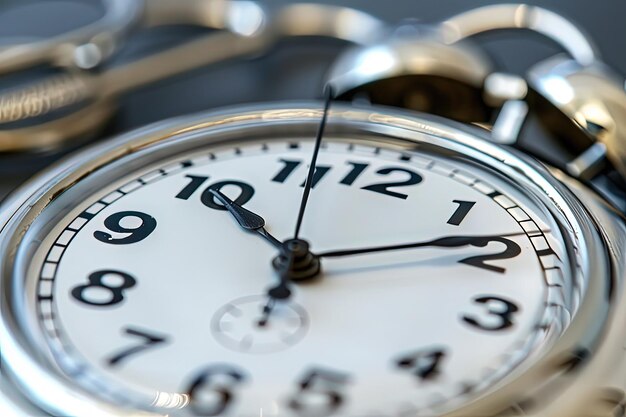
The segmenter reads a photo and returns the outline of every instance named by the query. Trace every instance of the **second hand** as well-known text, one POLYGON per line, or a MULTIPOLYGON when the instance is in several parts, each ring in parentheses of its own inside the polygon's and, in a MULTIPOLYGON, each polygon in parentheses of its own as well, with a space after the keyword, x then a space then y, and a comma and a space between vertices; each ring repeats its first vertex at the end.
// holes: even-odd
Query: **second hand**
POLYGON ((319 260, 308 249, 308 243, 299 240, 299 235, 312 186, 320 148, 328 116, 330 105, 333 95, 333 91, 330 85, 325 86, 325 99, 323 112, 321 121, 317 131, 315 143, 298 213, 293 239, 283 243, 284 249, 277 259, 283 262, 274 262, 274 268, 279 272, 280 282, 275 286, 270 288, 267 294, 269 298, 268 302, 263 309, 263 317, 256 323, 261 327, 265 327, 269 320, 270 315, 274 308, 277 302, 286 300, 290 298, 291 294, 288 283, 293 279, 301 275, 306 279, 311 278, 319 274, 319 260), (311 271, 302 275, 302 271, 294 271, 295 256, 296 258, 299 247, 301 249, 306 248, 305 258, 309 255, 309 260, 305 266, 304 271, 311 271))
POLYGON ((332 87, 328 84, 325 88, 325 101, 322 119, 318 128, 312 156, 307 177, 306 179, 295 229, 294 236, 294 240, 298 239, 304 215, 308 200, 312 187, 313 179, 316 168, 317 160, 327 120, 328 113, 333 95, 332 87))

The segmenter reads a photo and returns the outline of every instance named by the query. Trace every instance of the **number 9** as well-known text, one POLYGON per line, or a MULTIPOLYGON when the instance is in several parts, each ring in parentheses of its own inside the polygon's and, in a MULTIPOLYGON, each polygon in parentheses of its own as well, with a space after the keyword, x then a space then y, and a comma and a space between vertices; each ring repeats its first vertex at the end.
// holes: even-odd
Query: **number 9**
POLYGON ((129 244, 138 242, 144 239, 154 231, 157 225, 156 219, 149 215, 138 211, 125 211, 113 214, 106 218, 103 225, 110 231, 118 233, 126 233, 130 235, 122 238, 116 239, 109 233, 101 231, 94 231, 94 237, 98 240, 105 243, 118 245, 121 244, 129 244), (133 217, 141 219, 141 224, 134 228, 128 228, 121 225, 122 220, 129 217, 133 217))

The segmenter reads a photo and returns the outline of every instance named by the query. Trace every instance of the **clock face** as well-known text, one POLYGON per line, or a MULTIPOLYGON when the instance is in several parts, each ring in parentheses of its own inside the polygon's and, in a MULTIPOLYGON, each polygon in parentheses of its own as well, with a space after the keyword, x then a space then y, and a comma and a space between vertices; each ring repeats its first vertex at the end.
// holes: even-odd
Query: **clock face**
POLYGON ((212 191, 218 190, 240 206, 264 217, 267 231, 280 241, 292 238, 313 141, 295 137, 283 140, 251 140, 221 144, 158 163, 108 185, 80 203, 67 204, 36 253, 30 267, 34 307, 47 343, 63 372, 84 389, 119 404, 158 410, 162 414, 186 416, 327 416, 391 416, 428 415, 462 405, 512 374, 567 324, 555 319, 554 310, 565 311, 570 307, 557 292, 565 285, 568 257, 557 228, 544 210, 515 184, 478 165, 428 152, 406 151, 399 147, 330 137, 324 139, 300 236, 320 258, 321 272, 316 278, 290 284, 291 298, 273 299, 266 294, 280 279, 272 263, 279 250, 256 232, 243 230, 212 191), (353 254, 352 249, 413 243, 414 247, 353 254))

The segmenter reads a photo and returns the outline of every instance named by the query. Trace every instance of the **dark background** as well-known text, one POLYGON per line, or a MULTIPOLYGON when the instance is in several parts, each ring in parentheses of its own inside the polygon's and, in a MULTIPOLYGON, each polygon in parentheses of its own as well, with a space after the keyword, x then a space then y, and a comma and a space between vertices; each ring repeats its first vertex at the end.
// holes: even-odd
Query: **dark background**
MULTIPOLYGON (((306 99, 320 97, 324 73, 334 58, 346 45, 341 43, 308 39, 282 43, 270 53, 264 56, 221 64, 191 72, 136 91, 121 98, 118 113, 107 129, 90 140, 97 139, 165 118, 226 105, 284 99, 306 99)), ((97 19, 103 11, 95 0, 32 1, 28 0, 0 0, 0 45, 49 36, 97 19)), ((604 60, 623 76, 626 72, 626 0, 546 0, 526 2, 553 10, 571 19, 593 38, 604 60)), ((346 0, 319 2, 354 7, 373 14, 391 23, 396 23, 408 18, 414 18, 426 23, 433 23, 472 7, 503 2, 479 0, 346 0)), ((490 54, 496 57, 501 70, 522 74, 534 63, 560 50, 541 37, 502 35, 481 39, 481 43, 490 54)), ((135 33, 110 66, 190 39, 206 33, 206 29, 186 27, 166 27, 135 33)), ((55 153, 44 155, 0 155, 0 200, 5 193, 59 156, 55 153)), ((0 89, 11 87, 15 76, 0 76, 0 89)), ((261 2, 271 10, 290 2, 275 0, 261 2)))

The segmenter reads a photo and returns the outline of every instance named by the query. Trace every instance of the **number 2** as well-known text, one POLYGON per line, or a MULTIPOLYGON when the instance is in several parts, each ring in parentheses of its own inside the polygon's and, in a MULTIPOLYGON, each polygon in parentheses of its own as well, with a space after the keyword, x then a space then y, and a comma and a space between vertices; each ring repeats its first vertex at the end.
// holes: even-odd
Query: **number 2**
POLYGON ((402 199, 406 199, 409 195, 394 191, 390 191, 389 188, 394 187, 404 187, 418 184, 422 181, 422 177, 418 174, 410 170, 402 168, 384 168, 375 172, 379 175, 388 175, 394 172, 402 172, 408 174, 409 178, 404 181, 385 183, 374 184, 362 187, 362 189, 367 190, 402 199))
MULTIPOLYGON (((397 191, 390 190, 390 188, 397 187, 406 187, 418 184, 423 180, 422 176, 412 170, 399 167, 389 167, 380 169, 374 173, 380 176, 386 176, 395 173, 404 173, 408 175, 407 179, 402 181, 383 183, 377 183, 361 187, 361 189, 366 190, 393 197, 403 199, 407 199, 408 195, 397 191)), ((289 178, 298 168, 303 163, 298 160, 294 160, 278 159, 284 165, 280 170, 270 181, 281 183, 285 183, 289 178)), ((350 186, 368 169, 369 164, 349 161, 346 163, 352 167, 343 178, 339 181, 339 184, 350 186)), ((328 174, 332 167, 319 165, 315 169, 312 186, 314 187, 319 182, 328 174)), ((304 186, 303 182, 300 186, 304 186)))

